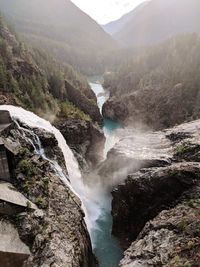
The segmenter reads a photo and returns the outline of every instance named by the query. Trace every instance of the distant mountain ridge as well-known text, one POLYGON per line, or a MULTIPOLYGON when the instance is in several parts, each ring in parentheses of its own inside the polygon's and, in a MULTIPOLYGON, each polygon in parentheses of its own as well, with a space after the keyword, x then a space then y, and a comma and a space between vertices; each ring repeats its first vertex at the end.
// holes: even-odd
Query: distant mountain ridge
POLYGON ((123 27, 129 23, 134 16, 147 4, 147 1, 146 1, 135 8, 131 11, 122 16, 120 19, 113 21, 110 22, 104 25, 102 25, 102 28, 108 33, 112 35, 116 34, 118 32, 123 29, 123 27))
POLYGON ((14 24, 17 31, 20 33, 35 46, 39 46, 52 53, 61 61, 71 64, 83 72, 90 73, 101 68, 103 54, 111 49, 115 48, 115 43, 109 35, 103 31, 99 24, 77 7, 69 0, 19 0, 15 1, 11 0, 0 0, 0 8, 2 13, 5 14, 6 18, 14 24))
POLYGON ((138 10, 137 8, 128 14, 128 21, 125 16, 125 23, 123 18, 119 21, 111 24, 111 25, 107 25, 107 30, 110 26, 113 33, 113 26, 118 27, 118 32, 114 31, 113 36, 117 41, 126 46, 139 46, 150 45, 158 43, 178 34, 195 32, 200 33, 200 0, 151 0, 144 5, 138 10), (124 25, 120 29, 118 25, 124 25))

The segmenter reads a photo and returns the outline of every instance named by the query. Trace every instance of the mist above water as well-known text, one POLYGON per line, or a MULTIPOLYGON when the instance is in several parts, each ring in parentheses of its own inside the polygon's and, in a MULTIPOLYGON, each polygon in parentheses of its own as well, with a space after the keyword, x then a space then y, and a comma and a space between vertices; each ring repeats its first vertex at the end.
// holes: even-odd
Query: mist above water
MULTIPOLYGON (((88 180, 92 187, 96 188, 96 191, 100 191, 97 195, 98 203, 100 212, 94 224, 96 227, 92 229, 91 235, 94 251, 99 261, 100 267, 117 267, 122 256, 122 251, 120 246, 118 242, 112 235, 112 226, 111 205, 112 197, 109 190, 110 190, 109 184, 104 183, 100 174, 99 176, 98 170, 93 171, 95 172, 89 174, 88 180)), ((104 160, 106 160, 107 154, 110 149, 119 141, 118 134, 117 136, 116 131, 121 125, 117 122, 106 119, 104 119, 104 125, 103 129, 106 140, 103 153, 104 155, 104 160)), ((97 76, 89 79, 90 85, 92 89, 96 95, 99 109, 102 114, 102 106, 109 97, 109 92, 106 92, 101 84, 103 80, 101 76, 97 76)))

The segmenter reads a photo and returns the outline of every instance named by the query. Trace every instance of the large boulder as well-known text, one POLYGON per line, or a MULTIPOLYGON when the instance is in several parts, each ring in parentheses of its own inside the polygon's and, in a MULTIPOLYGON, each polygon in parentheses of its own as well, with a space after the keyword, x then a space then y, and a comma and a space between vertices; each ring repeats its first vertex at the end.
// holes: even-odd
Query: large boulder
POLYGON ((127 103, 125 100, 123 103, 119 100, 117 100, 117 97, 113 97, 113 98, 108 99, 104 104, 102 108, 102 114, 104 118, 107 118, 112 120, 117 121, 123 122, 127 117, 129 113, 128 106, 126 105, 127 103))

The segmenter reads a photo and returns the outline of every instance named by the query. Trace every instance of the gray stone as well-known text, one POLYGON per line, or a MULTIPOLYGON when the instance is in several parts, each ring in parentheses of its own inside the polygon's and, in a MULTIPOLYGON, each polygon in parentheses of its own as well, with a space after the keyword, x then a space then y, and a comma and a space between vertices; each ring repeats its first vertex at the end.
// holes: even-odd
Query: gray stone
POLYGON ((37 209, 37 206, 31 202, 18 191, 12 184, 4 182, 0 182, 0 213, 5 214, 14 214, 20 212, 26 208, 27 208, 27 206, 32 209, 37 209))
POLYGON ((20 240, 19 235, 17 230, 12 224, 7 221, 0 221, 0 267, 9 266, 21 267, 24 261, 29 257, 30 253, 30 251, 28 247, 20 240))
POLYGON ((7 111, 1 110, 0 113, 0 125, 8 124, 12 123, 12 119, 11 119, 9 111, 7 111))

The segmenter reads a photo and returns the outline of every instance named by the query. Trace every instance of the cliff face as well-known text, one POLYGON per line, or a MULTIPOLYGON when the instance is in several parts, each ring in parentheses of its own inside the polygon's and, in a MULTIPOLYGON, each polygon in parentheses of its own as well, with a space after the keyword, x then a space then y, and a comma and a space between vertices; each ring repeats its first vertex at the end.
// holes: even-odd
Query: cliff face
POLYGON ((199 238, 200 233, 199 228, 199 206, 200 202, 199 195, 199 188, 187 192, 187 195, 180 199, 180 204, 169 210, 164 210, 152 220, 146 224, 144 228, 136 240, 131 245, 125 253, 123 258, 119 266, 122 267, 132 267, 139 266, 137 267, 150 266, 168 266, 166 267, 175 266, 198 266, 200 261, 199 256, 200 243, 199 238))
POLYGON ((101 115, 98 107, 96 102, 96 98, 94 97, 93 101, 92 101, 85 96, 81 91, 73 87, 72 86, 69 82, 65 81, 65 88, 67 96, 67 99, 74 104, 74 105, 78 107, 84 112, 89 115, 92 119, 92 120, 98 122, 100 125, 103 121, 103 119, 101 115))
MULTIPOLYGON (((184 124, 164 131, 145 134, 141 133, 139 137, 133 135, 131 136, 122 138, 120 142, 111 152, 108 159, 111 163, 115 160, 124 158, 123 168, 127 171, 118 175, 122 180, 128 175, 124 182, 116 187, 112 192, 113 198, 112 204, 113 226, 113 234, 119 238, 123 246, 126 250, 123 258, 120 264, 121 267, 150 266, 184 266, 184 264, 189 264, 189 266, 197 266, 200 261, 199 254, 200 250, 199 213, 200 158, 199 153, 200 121, 198 120, 193 122, 184 124), (130 147, 127 154, 126 147, 130 147)), ((113 176, 117 178, 117 173, 113 176)))
POLYGON ((127 125, 133 126, 141 123, 150 127, 156 130, 162 129, 176 125, 199 117, 199 110, 197 104, 199 96, 198 87, 194 87, 190 90, 188 85, 178 83, 170 88, 166 88, 165 86, 152 88, 143 88, 135 92, 125 95, 121 97, 112 97, 104 104, 103 109, 103 116, 110 119, 117 120, 127 125))
MULTIPOLYGON (((24 207, 23 213, 16 213, 8 216, 7 214, 0 214, 1 220, 6 219, 15 225, 21 239, 30 249, 30 255, 23 265, 25 267, 53 266, 90 267, 98 266, 92 251, 90 239, 85 223, 83 210, 79 199, 61 179, 57 172, 52 168, 52 164, 39 155, 34 153, 33 147, 29 141, 33 137, 26 125, 22 125, 28 131, 22 131, 13 123, 10 127, 0 133, 3 141, 8 143, 10 147, 15 148, 15 154, 12 159, 13 164, 12 171, 13 174, 11 182, 27 199, 27 207, 24 207), (38 207, 32 210, 32 203, 38 207)), ((58 162, 62 168, 63 172, 67 175, 63 156, 59 148, 55 137, 51 134, 39 129, 34 129, 32 133, 35 132, 41 138, 41 142, 46 154, 49 158, 58 162)), ((33 143, 37 148, 37 143, 32 139, 33 143)), ((4 242, 2 238, 0 242, 4 242)))
POLYGON ((94 125, 91 121, 71 120, 66 120, 61 118, 53 123, 61 132, 65 138, 68 144, 75 153, 76 156, 82 169, 86 169, 90 166, 95 165, 101 161, 102 157, 102 153, 104 146, 105 141, 105 137, 103 132, 98 125, 94 125))

